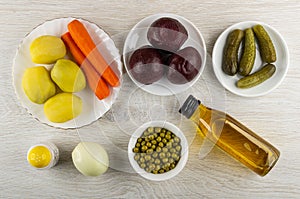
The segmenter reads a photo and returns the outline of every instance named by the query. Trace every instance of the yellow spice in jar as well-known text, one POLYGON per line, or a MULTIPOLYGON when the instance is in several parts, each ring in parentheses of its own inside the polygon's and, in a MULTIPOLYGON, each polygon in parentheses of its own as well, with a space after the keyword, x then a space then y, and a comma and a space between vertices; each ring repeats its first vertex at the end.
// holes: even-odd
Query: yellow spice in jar
POLYGON ((42 168, 47 167, 50 163, 52 159, 52 155, 50 151, 47 147, 43 146, 35 146, 37 147, 33 147, 28 153, 28 157, 27 157, 29 164, 33 166, 34 167, 38 168, 42 168))

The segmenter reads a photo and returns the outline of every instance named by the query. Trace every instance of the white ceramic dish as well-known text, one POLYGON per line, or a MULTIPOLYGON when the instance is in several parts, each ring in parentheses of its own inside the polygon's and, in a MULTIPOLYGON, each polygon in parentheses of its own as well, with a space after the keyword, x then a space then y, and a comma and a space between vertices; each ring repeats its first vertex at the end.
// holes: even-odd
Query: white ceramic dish
MULTIPOLYGON (((81 126, 87 125, 98 119, 109 110, 112 104, 116 99, 120 89, 120 86, 111 89, 111 95, 103 100, 99 100, 88 87, 88 84, 85 89, 75 94, 81 98, 83 102, 83 109, 81 114, 74 119, 63 123, 54 123, 49 121, 46 117, 43 110, 43 105, 36 104, 30 101, 25 94, 22 88, 22 77, 26 68, 41 65, 33 63, 30 56, 29 47, 32 41, 36 38, 42 35, 53 35, 59 37, 64 33, 67 32, 67 24, 76 18, 61 18, 48 21, 38 26, 23 39, 18 49, 13 62, 13 83, 16 94, 22 104, 32 116, 42 122, 51 126, 65 129, 83 127, 81 126)), ((115 71, 118 71, 120 76, 122 72, 122 65, 119 52, 110 36, 96 25, 82 19, 77 19, 85 25, 99 50, 103 48, 108 49, 105 51, 110 53, 104 56, 105 58, 109 57, 110 63, 114 60, 115 65, 111 65, 115 71)), ((43 65, 50 70, 53 65, 43 65)))
POLYGON ((139 127, 133 134, 130 139, 128 146, 128 155, 130 163, 133 168, 138 174, 147 179, 155 181, 161 181, 170 179, 178 174, 184 167, 187 161, 188 157, 188 143, 182 131, 177 127, 173 124, 165 121, 152 121, 147 123, 146 123, 139 127), (160 127, 168 129, 181 139, 181 145, 182 149, 181 153, 181 157, 175 168, 165 173, 161 174, 157 174, 147 173, 144 169, 140 168, 138 164, 134 159, 134 154, 132 150, 135 146, 137 140, 148 127, 160 127))
MULTIPOLYGON (((284 78, 287 72, 289 64, 289 53, 287 45, 280 33, 270 26, 264 23, 255 21, 248 21, 235 24, 226 29, 219 37, 214 45, 212 57, 213 67, 216 76, 220 83, 229 91, 235 94, 246 97, 255 97, 264 95, 270 92, 280 85, 284 78), (270 36, 274 44, 277 56, 277 62, 273 63, 276 67, 276 72, 272 77, 261 84, 251 88, 245 89, 241 89, 236 86, 236 82, 243 76, 238 75, 232 76, 227 75, 222 71, 222 67, 223 51, 226 41, 228 35, 232 30, 237 29, 244 29, 252 27, 257 24, 261 24, 266 30, 270 36)), ((251 73, 252 73, 262 67, 264 64, 261 59, 258 47, 256 44, 256 57, 255 61, 254 66, 251 73)))
POLYGON ((201 75, 204 69, 206 61, 206 46, 203 38, 199 30, 189 21, 183 17, 173 14, 156 14, 145 18, 139 22, 132 28, 127 37, 124 44, 123 53, 123 58, 124 64, 128 74, 132 80, 136 85, 140 87, 144 90, 152 94, 158 95, 165 96, 176 94, 184 91, 193 85, 198 79, 201 75), (140 83, 133 78, 128 68, 129 58, 132 52, 141 47, 147 45, 151 45, 147 39, 147 32, 150 25, 156 20, 163 17, 168 17, 173 18, 179 21, 187 29, 188 33, 188 38, 187 40, 180 49, 191 46, 198 50, 201 56, 202 60, 202 64, 200 70, 198 74, 192 81, 185 84, 179 85, 173 84, 168 81, 166 77, 164 77, 160 80, 150 85, 145 85, 140 83))

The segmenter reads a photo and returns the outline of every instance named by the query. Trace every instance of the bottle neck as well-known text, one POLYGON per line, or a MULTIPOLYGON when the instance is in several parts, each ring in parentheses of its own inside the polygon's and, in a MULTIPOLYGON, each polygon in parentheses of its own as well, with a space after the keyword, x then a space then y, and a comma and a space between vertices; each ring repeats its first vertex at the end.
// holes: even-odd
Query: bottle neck
POLYGON ((200 100, 197 100, 194 96, 190 95, 186 100, 180 109, 179 112, 187 118, 190 119, 192 115, 194 115, 195 112, 201 104, 200 100))

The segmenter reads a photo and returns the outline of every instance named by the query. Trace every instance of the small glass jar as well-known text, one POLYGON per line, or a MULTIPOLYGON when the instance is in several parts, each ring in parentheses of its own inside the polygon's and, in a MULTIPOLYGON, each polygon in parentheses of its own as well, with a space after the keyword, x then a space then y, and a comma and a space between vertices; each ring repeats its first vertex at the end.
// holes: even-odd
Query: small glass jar
POLYGON ((29 164, 33 167, 37 169, 49 169, 56 165, 58 161, 59 157, 59 151, 56 145, 50 142, 43 142, 38 144, 37 144, 30 147, 27 153, 27 160, 29 164))

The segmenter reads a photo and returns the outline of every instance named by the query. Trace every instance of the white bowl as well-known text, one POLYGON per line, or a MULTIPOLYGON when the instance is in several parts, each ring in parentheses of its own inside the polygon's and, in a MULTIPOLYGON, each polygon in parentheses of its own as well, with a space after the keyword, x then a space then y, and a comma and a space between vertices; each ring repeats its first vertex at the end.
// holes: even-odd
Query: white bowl
MULTIPOLYGON (((264 23, 255 21, 248 21, 235 24, 226 29, 219 37, 216 42, 213 49, 212 58, 214 72, 217 78, 222 85, 229 91, 237 95, 248 97, 255 97, 264 95, 270 92, 280 85, 284 78, 288 70, 289 62, 289 53, 287 45, 280 33, 270 26, 264 23), (277 56, 277 62, 273 63, 276 67, 276 71, 274 75, 269 79, 259 85, 251 88, 245 89, 237 88, 236 83, 242 76, 238 75, 232 76, 225 74, 222 70, 223 49, 226 42, 227 37, 230 32, 235 29, 243 29, 249 28, 260 23, 266 30, 271 38, 275 48, 277 56)), ((257 45, 256 50, 256 57, 252 72, 257 70, 262 67, 263 63, 261 59, 259 51, 257 45)))
POLYGON ((164 13, 160 14, 157 14, 146 17, 135 25, 128 34, 124 44, 123 53, 123 60, 127 73, 132 80, 137 86, 146 91, 152 94, 163 96, 167 96, 176 94, 182 92, 186 90, 194 84, 199 78, 204 70, 205 65, 206 61, 206 46, 203 37, 200 32, 194 24, 188 20, 183 17, 173 14, 164 13), (190 82, 180 85, 173 84, 168 81, 166 77, 164 77, 158 81, 154 83, 149 85, 145 85, 135 80, 135 78, 131 75, 129 67, 129 59, 132 52, 143 46, 147 45, 151 45, 147 39, 147 33, 148 29, 153 22, 162 17, 167 17, 172 18, 177 20, 185 27, 188 32, 188 38, 187 40, 180 49, 190 46, 195 48, 200 54, 202 62, 199 72, 195 78, 190 82))
MULTIPOLYGON (((48 120, 45 115, 43 105, 33 103, 28 98, 22 88, 22 78, 26 68, 41 65, 45 66, 49 71, 53 66, 53 64, 37 64, 33 63, 30 56, 29 47, 32 41, 36 38, 42 35, 51 35, 59 37, 67 31, 67 24, 76 18, 60 18, 47 21, 33 29, 23 40, 19 46, 13 62, 13 83, 15 90, 15 92, 23 107, 36 119, 45 124, 55 127, 64 129, 81 127, 89 124, 97 120, 107 112, 115 101, 121 88, 121 85, 117 87, 111 88, 111 95, 103 100, 99 100, 87 85, 85 89, 74 94, 81 98, 83 102, 83 109, 80 115, 72 120, 62 123, 55 123, 48 120)), ((98 49, 101 50, 102 48, 107 49, 106 51, 105 58, 112 57, 116 63, 116 65, 111 67, 118 72, 121 77, 122 71, 122 65, 119 52, 114 43, 114 42, 105 31, 95 24, 82 19, 77 19, 85 25, 98 49)))
POLYGON ((128 146, 128 155, 130 163, 133 168, 138 174, 147 179, 155 181, 161 181, 170 179, 180 173, 181 171, 184 167, 187 161, 188 157, 188 143, 182 131, 177 127, 173 124, 165 121, 153 121, 146 123, 139 127, 133 134, 130 139, 128 146), (159 127, 168 129, 181 139, 181 146, 182 148, 181 153, 181 157, 175 168, 165 173, 161 174, 154 174, 146 172, 144 169, 140 168, 138 164, 134 158, 135 153, 133 153, 132 149, 134 148, 137 141, 137 140, 148 127, 159 127))

